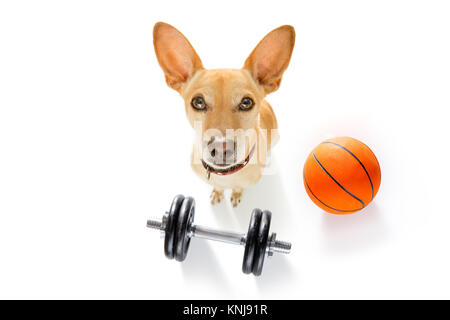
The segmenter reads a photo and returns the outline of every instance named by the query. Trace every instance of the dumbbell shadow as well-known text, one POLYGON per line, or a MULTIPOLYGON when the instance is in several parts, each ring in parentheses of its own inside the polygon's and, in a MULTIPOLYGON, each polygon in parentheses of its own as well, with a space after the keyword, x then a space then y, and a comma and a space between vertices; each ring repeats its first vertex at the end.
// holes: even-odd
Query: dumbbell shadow
POLYGON ((257 279, 256 283, 259 289, 263 292, 267 292, 272 289, 278 289, 282 286, 287 285, 292 286, 293 281, 299 276, 295 271, 288 257, 280 255, 277 256, 270 257, 265 265, 265 269, 261 277, 257 279))
POLYGON ((182 271, 187 281, 195 281, 201 279, 202 281, 206 279, 225 289, 229 289, 228 282, 224 275, 226 275, 214 252, 210 247, 210 243, 197 239, 192 239, 190 245, 189 254, 186 259, 181 265, 182 271))

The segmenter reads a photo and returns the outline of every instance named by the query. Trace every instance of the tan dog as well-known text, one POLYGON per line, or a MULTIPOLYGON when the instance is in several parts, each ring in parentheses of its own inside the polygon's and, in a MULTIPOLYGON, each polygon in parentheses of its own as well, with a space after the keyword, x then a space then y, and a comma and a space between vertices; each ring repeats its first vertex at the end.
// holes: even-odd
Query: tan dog
POLYGON ((242 69, 224 69, 206 70, 194 49, 186 38, 177 29, 165 23, 160 22, 154 25, 154 46, 158 61, 165 74, 167 85, 180 93, 184 100, 187 117, 193 128, 199 131, 200 139, 195 143, 191 158, 192 168, 199 176, 213 186, 211 197, 211 204, 220 203, 225 189, 232 189, 231 200, 234 207, 239 203, 244 188, 258 182, 266 165, 266 153, 278 140, 276 117, 269 103, 264 100, 265 96, 279 88, 282 76, 289 63, 295 42, 295 32, 292 26, 282 26, 269 33, 256 47, 247 59, 242 69))

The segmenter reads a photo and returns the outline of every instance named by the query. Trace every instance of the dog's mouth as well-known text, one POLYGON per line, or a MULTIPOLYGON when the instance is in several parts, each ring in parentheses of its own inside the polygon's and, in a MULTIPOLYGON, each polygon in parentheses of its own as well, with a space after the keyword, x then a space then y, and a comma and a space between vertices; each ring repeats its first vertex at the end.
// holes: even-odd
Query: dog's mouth
POLYGON ((205 169, 207 170, 208 174, 208 179, 211 173, 218 175, 226 175, 234 173, 240 170, 247 165, 251 158, 255 150, 256 144, 250 149, 250 150, 248 154, 244 160, 236 163, 234 164, 212 164, 208 163, 203 159, 202 158, 202 163, 205 169))

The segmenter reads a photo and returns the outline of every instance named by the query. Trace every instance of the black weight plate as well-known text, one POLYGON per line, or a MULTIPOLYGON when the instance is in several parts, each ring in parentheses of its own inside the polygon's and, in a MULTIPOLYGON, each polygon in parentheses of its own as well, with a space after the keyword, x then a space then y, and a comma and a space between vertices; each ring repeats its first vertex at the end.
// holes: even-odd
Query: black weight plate
POLYGON ((186 197, 183 202, 178 216, 178 221, 176 225, 175 232, 175 241, 174 239, 175 254, 174 256, 177 261, 184 261, 187 255, 190 243, 189 231, 193 221, 195 213, 195 203, 194 199, 190 197, 186 197))
POLYGON ((174 247, 175 229, 177 222, 179 213, 182 203, 185 198, 183 195, 176 195, 173 200, 168 214, 168 218, 166 223, 164 243, 164 250, 165 254, 168 259, 174 259, 174 247))
POLYGON ((263 267, 268 241, 270 227, 271 219, 271 212, 266 210, 267 211, 263 211, 260 224, 256 243, 255 254, 253 260, 253 269, 252 271, 255 276, 261 275, 263 267))
POLYGON ((254 255, 255 253, 255 248, 260 224, 262 213, 261 209, 254 209, 252 213, 247 234, 242 267, 242 271, 246 274, 252 273, 254 255))

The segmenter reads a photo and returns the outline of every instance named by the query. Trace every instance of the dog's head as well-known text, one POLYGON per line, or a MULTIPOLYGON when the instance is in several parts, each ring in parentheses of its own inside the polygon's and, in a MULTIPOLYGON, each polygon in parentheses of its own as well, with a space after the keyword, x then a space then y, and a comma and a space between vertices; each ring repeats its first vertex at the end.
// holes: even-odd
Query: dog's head
POLYGON ((202 160, 212 167, 219 168, 226 168, 241 162, 247 157, 256 143, 257 135, 248 133, 257 128, 260 106, 265 96, 279 88, 282 76, 289 63, 295 40, 295 32, 292 26, 282 26, 274 30, 264 37, 246 60, 242 69, 222 69, 206 70, 195 50, 183 34, 169 24, 159 22, 154 26, 154 45, 157 58, 160 65, 164 72, 168 86, 179 92, 184 99, 187 116, 192 126, 197 129, 200 124, 201 136, 202 160))

